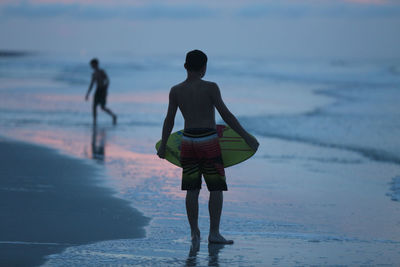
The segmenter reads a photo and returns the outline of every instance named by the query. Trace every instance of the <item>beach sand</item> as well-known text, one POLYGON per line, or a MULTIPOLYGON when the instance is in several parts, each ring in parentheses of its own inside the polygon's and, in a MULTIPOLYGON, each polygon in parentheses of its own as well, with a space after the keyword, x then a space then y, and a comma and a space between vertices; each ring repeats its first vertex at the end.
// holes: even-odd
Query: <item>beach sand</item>
POLYGON ((145 235, 144 226, 148 223, 148 219, 139 212, 130 206, 129 202, 115 197, 113 191, 101 185, 101 174, 97 168, 83 161, 62 155, 50 149, 29 144, 4 139, 0 139, 0 260, 1 266, 33 266, 42 264, 45 260, 44 256, 60 252, 67 247, 112 239, 139 238, 145 235))

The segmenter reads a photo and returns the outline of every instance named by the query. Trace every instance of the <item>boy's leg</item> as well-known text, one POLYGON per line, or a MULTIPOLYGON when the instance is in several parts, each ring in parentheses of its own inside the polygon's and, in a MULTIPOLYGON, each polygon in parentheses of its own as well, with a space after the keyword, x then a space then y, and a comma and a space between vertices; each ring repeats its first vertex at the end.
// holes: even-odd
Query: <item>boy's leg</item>
POLYGON ((111 116, 112 116, 113 120, 113 122, 114 126, 117 122, 117 116, 109 109, 104 105, 102 107, 103 112, 104 111, 111 116))
POLYGON ((223 202, 223 195, 222 191, 210 191, 209 205, 210 223, 210 230, 209 237, 208 239, 210 243, 229 244, 233 244, 233 240, 227 240, 221 235, 219 231, 220 219, 222 210, 223 202))
POLYGON ((199 241, 200 239, 200 231, 198 227, 198 213, 199 209, 198 204, 198 200, 200 189, 195 189, 197 190, 187 190, 186 199, 186 207, 187 215, 191 230, 191 235, 192 241, 199 241))
POLYGON ((92 111, 93 121, 93 125, 96 125, 97 119, 97 103, 95 99, 93 102, 92 111))

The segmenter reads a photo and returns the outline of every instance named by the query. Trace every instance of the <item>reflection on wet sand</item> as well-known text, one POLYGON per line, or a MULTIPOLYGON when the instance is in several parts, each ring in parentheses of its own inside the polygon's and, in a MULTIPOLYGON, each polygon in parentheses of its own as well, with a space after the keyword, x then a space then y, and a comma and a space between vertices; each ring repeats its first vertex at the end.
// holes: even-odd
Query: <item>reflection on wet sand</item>
POLYGON ((106 130, 103 128, 98 129, 97 127, 93 127, 91 145, 92 153, 91 157, 97 162, 103 164, 105 159, 106 136, 106 130))
POLYGON ((189 253, 188 257, 187 257, 185 266, 189 267, 193 266, 197 266, 197 255, 200 249, 200 242, 198 241, 196 242, 192 242, 189 253))
POLYGON ((222 244, 217 244, 209 243, 208 247, 209 257, 209 262, 208 266, 219 266, 219 254, 220 252, 224 247, 226 245, 222 244))
MULTIPOLYGON (((225 244, 221 244, 209 243, 208 246, 208 266, 219 266, 219 255, 220 251, 224 248, 225 244)), ((185 266, 187 267, 191 267, 198 266, 197 256, 200 249, 200 243, 199 241, 197 242, 192 242, 189 253, 188 257, 187 257, 185 266)))

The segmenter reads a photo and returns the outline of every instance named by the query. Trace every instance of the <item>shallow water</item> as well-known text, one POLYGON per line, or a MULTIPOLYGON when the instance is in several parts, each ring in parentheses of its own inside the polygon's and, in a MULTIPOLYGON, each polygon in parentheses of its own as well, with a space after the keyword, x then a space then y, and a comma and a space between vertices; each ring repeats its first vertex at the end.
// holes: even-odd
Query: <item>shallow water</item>
MULTIPOLYGON (((118 126, 112 127, 110 118, 101 112, 97 131, 91 128, 90 103, 83 102, 90 76, 90 70, 85 59, 72 57, 64 58, 53 55, 40 55, 34 57, 0 59, 0 134, 49 146, 78 157, 93 159, 93 164, 103 165, 109 177, 104 183, 115 189, 118 196, 128 200, 138 209, 151 218, 145 239, 108 241, 66 249, 65 253, 49 256, 48 266, 82 264, 96 266, 109 263, 147 265, 238 265, 243 266, 272 265, 360 265, 395 264, 400 262, 400 207, 398 201, 398 187, 400 144, 398 140, 400 128, 400 118, 397 104, 400 99, 400 75, 392 70, 399 68, 400 62, 390 61, 371 62, 296 60, 255 61, 251 59, 230 60, 219 58, 209 62, 207 79, 218 82, 227 105, 249 131, 258 137, 261 145, 256 155, 245 163, 227 169, 229 191, 226 193, 221 227, 223 234, 236 241, 235 245, 209 249, 206 240, 208 230, 207 191, 203 189, 200 198, 200 227, 203 238, 199 252, 190 254, 189 234, 184 205, 184 192, 180 191, 180 170, 155 156, 154 144, 160 138, 169 87, 185 78, 180 59, 166 56, 150 60, 110 57, 104 59, 104 67, 111 77, 109 107, 119 115, 118 126)), ((183 125, 182 117, 178 113, 174 130, 181 129, 183 125)))

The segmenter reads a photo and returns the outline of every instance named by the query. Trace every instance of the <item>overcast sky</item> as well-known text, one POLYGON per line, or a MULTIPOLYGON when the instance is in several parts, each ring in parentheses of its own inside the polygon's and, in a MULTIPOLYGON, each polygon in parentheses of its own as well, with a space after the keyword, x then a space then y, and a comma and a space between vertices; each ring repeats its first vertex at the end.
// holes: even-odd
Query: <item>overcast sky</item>
POLYGON ((201 1, 185 0, 164 1, 142 0, 113 0, 0 0, 0 49, 71 52, 80 54, 128 52, 134 54, 175 54, 195 48, 200 48, 211 54, 226 55, 238 54, 256 56, 296 57, 363 58, 400 58, 400 1, 382 0, 277 0, 272 1, 206 0, 201 1))

